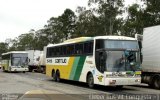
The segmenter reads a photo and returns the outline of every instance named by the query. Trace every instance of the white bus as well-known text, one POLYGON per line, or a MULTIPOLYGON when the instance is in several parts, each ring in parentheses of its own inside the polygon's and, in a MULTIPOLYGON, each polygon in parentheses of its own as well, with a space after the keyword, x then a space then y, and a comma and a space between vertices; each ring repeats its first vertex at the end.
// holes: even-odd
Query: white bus
POLYGON ((28 53, 23 51, 10 51, 12 52, 3 53, 2 56, 2 67, 3 71, 14 72, 18 72, 19 71, 24 72, 28 71, 28 53))
POLYGON ((93 87, 94 85, 95 84, 107 86, 115 86, 120 88, 124 85, 133 85, 140 84, 141 82, 141 74, 140 55, 138 43, 136 39, 135 38, 120 36, 98 36, 94 37, 82 37, 68 40, 62 43, 49 45, 47 46, 46 63, 46 75, 49 76, 53 77, 54 81, 58 81, 61 79, 72 80, 77 81, 84 82, 88 83, 89 87, 93 87))

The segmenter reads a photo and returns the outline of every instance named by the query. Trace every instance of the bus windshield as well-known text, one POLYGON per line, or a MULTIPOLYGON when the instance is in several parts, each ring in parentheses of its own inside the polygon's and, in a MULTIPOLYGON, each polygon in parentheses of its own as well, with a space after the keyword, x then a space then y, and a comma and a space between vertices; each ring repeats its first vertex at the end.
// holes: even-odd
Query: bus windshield
POLYGON ((27 65, 27 57, 13 57, 12 60, 12 66, 23 66, 27 65))
POLYGON ((105 48, 112 49, 108 51, 106 51, 107 56, 106 63, 106 70, 111 71, 134 71, 139 70, 140 66, 140 57, 138 49, 139 49, 138 44, 138 42, 137 41, 121 40, 105 40, 104 45, 105 48), (115 50, 112 50, 113 49, 115 50), (119 49, 121 50, 118 50, 119 49))
POLYGON ((140 63, 139 52, 137 51, 130 51, 124 50, 126 51, 106 51, 107 56, 106 63, 106 70, 109 71, 117 71, 115 72, 124 71, 136 71, 141 69, 139 69, 140 67, 140 63))
POLYGON ((22 57, 21 60, 21 65, 23 66, 27 65, 28 61, 28 57, 22 57))
POLYGON ((12 66, 21 66, 21 58, 12 58, 12 66))
POLYGON ((17 53, 19 54, 12 54, 12 66, 23 66, 27 65, 28 61, 27 62, 28 58, 27 60, 28 56, 27 58, 28 55, 27 54, 23 54, 17 53))
POLYGON ((103 66, 104 71, 118 72, 121 71, 136 71, 140 70, 140 54, 139 50, 138 43, 137 41, 129 40, 131 41, 127 40, 105 40, 103 41, 104 45, 103 48, 99 49, 97 52, 99 52, 99 58, 98 58, 100 63, 99 63, 100 65, 98 66, 103 66))

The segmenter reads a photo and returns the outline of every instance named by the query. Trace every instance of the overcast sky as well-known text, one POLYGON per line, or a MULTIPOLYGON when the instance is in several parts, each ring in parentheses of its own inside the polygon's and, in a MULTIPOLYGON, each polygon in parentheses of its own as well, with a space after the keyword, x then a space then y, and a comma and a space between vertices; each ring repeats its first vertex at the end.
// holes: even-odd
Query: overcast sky
MULTIPOLYGON (((65 9, 68 8, 72 9, 74 11, 76 10, 77 6, 87 6, 87 1, 89 0, 0 0, 0 42, 6 42, 4 41, 8 38, 12 38, 13 39, 21 34, 26 33, 30 31, 30 29, 34 29, 37 30, 43 28, 44 25, 47 24, 47 20, 52 17, 56 17, 62 14, 65 9)), ((136 0, 126 0, 126 4, 131 4, 131 3, 136 0)))

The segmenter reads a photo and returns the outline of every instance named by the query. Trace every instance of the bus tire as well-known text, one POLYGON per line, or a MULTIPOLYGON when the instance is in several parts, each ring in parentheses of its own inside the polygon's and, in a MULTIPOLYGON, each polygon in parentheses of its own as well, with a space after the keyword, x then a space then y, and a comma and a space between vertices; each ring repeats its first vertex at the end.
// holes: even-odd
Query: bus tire
POLYGON ((55 70, 52 70, 52 75, 53 81, 56 81, 56 75, 55 70))
POLYGON ((41 67, 41 73, 45 73, 45 68, 43 67, 41 67))
POLYGON ((153 85, 155 89, 160 89, 160 76, 159 75, 155 77, 154 78, 153 85))
POLYGON ((123 85, 118 85, 117 84, 116 89, 122 89, 123 87, 123 85))
POLYGON ((59 82, 60 82, 60 74, 59 70, 57 71, 56 72, 56 81, 59 82))
POLYGON ((46 74, 46 66, 44 66, 43 70, 43 74, 46 74))
POLYGON ((2 69, 4 73, 5 71, 5 69, 3 65, 2 69))
POLYGON ((87 76, 87 81, 89 88, 93 88, 94 86, 94 79, 92 74, 90 72, 87 76))

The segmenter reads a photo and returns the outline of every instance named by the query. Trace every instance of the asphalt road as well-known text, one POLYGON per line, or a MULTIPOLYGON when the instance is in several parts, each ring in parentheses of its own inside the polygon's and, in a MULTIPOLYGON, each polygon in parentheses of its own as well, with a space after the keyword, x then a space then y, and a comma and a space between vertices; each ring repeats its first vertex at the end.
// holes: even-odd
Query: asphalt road
POLYGON ((54 94, 60 94, 60 97, 62 97, 61 94, 69 95, 74 98, 71 99, 75 100, 76 97, 76 99, 81 100, 87 99, 90 100, 100 100, 98 99, 105 100, 114 100, 118 99, 120 100, 124 99, 129 100, 127 99, 134 100, 159 100, 160 98, 159 99, 160 90, 153 89, 149 87, 145 84, 143 84, 136 86, 124 86, 124 88, 120 90, 119 90, 114 87, 95 86, 95 88, 93 89, 88 88, 86 84, 84 83, 77 82, 71 81, 63 80, 60 82, 56 82, 52 81, 52 78, 48 77, 44 74, 38 73, 29 72, 23 73, 10 73, 2 72, 0 69, 0 94, 21 94, 21 95, 29 91, 47 91, 47 93, 54 94))

